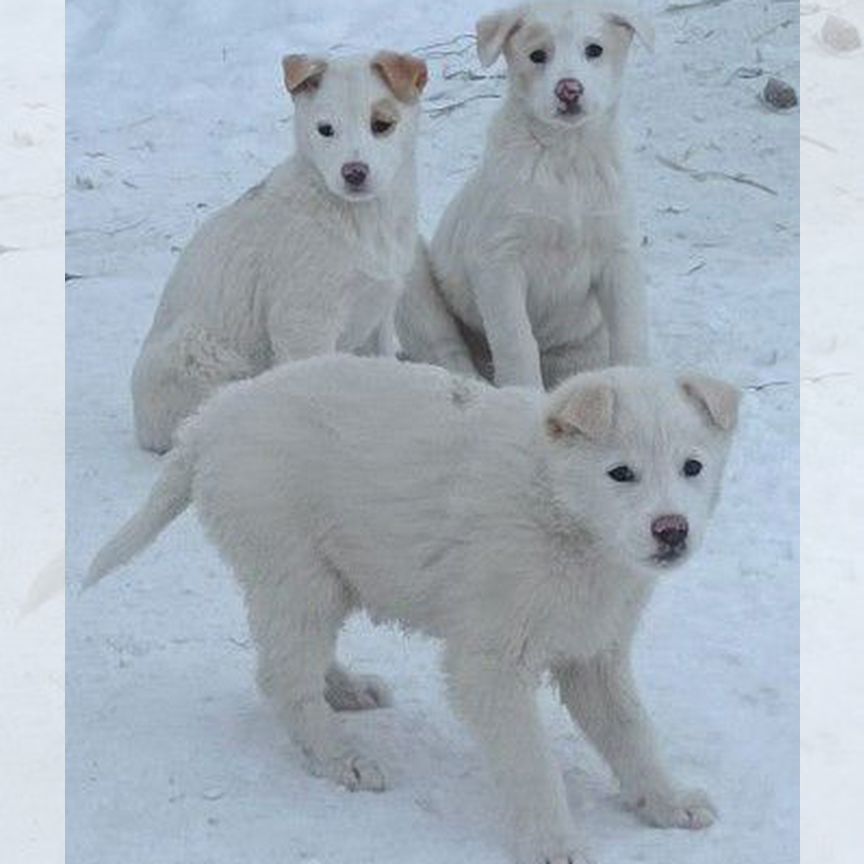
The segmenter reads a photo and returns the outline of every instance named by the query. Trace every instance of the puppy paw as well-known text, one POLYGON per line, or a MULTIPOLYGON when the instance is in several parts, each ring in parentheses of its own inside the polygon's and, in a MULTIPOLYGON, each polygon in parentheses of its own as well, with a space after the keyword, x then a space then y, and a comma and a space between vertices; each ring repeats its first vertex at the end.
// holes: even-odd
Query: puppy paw
POLYGON ((688 830, 699 830, 709 827, 717 819, 717 811, 707 794, 699 790, 685 790, 669 793, 650 793, 640 797, 635 801, 634 808, 641 818, 649 824, 661 828, 676 828, 688 830))
POLYGON ((519 844, 516 857, 519 864, 594 864, 594 861, 590 858, 571 841, 556 838, 545 842, 524 842, 519 844))
POLYGON ((393 701, 390 689, 382 679, 373 675, 353 675, 340 668, 332 670, 326 675, 324 697, 334 711, 358 711, 389 707, 393 701))
POLYGON ((334 766, 334 779, 350 791, 364 791, 381 792, 387 788, 387 779, 381 767, 372 759, 358 755, 351 755, 340 760, 334 766))

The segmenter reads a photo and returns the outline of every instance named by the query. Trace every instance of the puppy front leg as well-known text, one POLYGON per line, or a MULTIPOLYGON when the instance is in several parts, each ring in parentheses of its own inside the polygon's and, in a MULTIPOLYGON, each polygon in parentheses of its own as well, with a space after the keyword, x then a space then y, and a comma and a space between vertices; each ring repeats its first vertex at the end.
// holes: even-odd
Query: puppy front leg
POLYGON ((621 784, 625 798, 647 822, 656 826, 701 829, 713 823, 717 813, 708 798, 702 791, 679 789, 670 779, 660 760, 650 722, 638 696, 632 677, 628 650, 616 647, 585 661, 573 661, 555 671, 562 701, 574 719, 607 761, 621 784))
POLYGON ((609 335, 610 365, 647 365, 649 361, 649 323, 643 277, 637 255, 631 250, 622 250, 614 255, 604 269, 596 285, 596 294, 609 335))
POLYGON ((491 264, 486 260, 469 269, 476 304, 482 318, 484 331, 492 353, 495 383, 499 386, 526 386, 543 389, 539 350, 527 310, 527 278, 517 264, 491 264))
POLYGON ((450 694, 455 710, 467 724, 482 747, 496 787, 501 790, 506 810, 505 814, 511 831, 516 859, 520 864, 587 864, 588 860, 578 849, 560 772, 555 767, 541 727, 536 700, 537 681, 526 682, 520 678, 520 671, 500 665, 497 660, 486 655, 464 655, 448 649, 445 662, 450 694))

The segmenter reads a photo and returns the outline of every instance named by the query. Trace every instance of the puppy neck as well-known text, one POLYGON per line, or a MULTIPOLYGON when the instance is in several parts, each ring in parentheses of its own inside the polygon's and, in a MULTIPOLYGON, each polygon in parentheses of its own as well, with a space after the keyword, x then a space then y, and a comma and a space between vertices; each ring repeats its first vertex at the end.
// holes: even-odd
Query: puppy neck
POLYGON ((325 229, 329 225, 334 232, 334 239, 340 241, 347 237, 373 257, 386 259, 384 266, 401 274, 407 272, 413 261, 417 231, 416 159, 412 156, 405 158, 387 190, 369 200, 351 201, 332 192, 312 162, 300 152, 292 160, 295 185, 309 206, 307 212, 316 213, 316 219, 325 229))
POLYGON ((497 157, 505 154, 533 165, 547 163, 559 175, 578 175, 606 173, 610 170, 617 171, 620 165, 620 151, 617 114, 617 106, 571 127, 560 124, 542 122, 528 112, 518 96, 509 93, 494 119, 490 131, 487 157, 497 157))

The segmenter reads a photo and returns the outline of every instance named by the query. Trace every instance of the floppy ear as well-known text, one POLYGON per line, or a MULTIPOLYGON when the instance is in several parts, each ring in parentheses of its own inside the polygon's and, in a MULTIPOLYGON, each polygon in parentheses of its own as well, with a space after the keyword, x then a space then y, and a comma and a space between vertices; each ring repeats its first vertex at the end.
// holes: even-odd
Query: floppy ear
POLYGON ((609 13, 608 20, 614 24, 625 28, 638 38, 649 51, 654 51, 655 33, 653 24, 647 16, 637 10, 615 6, 622 10, 609 13))
POLYGON ((409 55, 386 51, 382 51, 374 56, 371 63, 372 69, 379 73, 396 98, 403 102, 411 104, 418 100, 428 80, 428 72, 426 64, 423 60, 409 55))
POLYGON ((293 98, 301 92, 315 89, 319 85, 321 78, 327 67, 327 63, 323 59, 310 57, 302 54, 293 54, 283 57, 282 64, 285 87, 293 98))
POLYGON ((610 431, 612 424, 615 398, 613 389, 607 384, 594 383, 586 385, 552 397, 552 405, 546 418, 546 428, 550 437, 557 440, 567 439, 579 435, 595 441, 600 440, 610 431))
POLYGON ((680 377, 678 382, 687 397, 697 403, 712 424, 727 432, 732 431, 736 425, 741 394, 737 388, 725 382, 706 376, 692 374, 680 377))
POLYGON ((478 55, 482 65, 487 68, 499 57, 507 41, 523 23, 524 10, 520 8, 499 11, 480 18, 475 25, 478 55))

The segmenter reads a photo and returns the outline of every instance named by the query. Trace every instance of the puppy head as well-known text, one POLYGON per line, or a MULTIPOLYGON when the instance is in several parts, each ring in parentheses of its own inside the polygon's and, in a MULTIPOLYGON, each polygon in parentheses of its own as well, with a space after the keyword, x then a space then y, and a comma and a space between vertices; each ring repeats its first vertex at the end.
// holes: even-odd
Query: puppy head
POLYGON ((327 59, 296 55, 285 56, 282 61, 285 85, 295 104, 295 132, 298 151, 313 164, 332 193, 353 202, 368 201, 385 194, 402 166, 415 153, 420 94, 426 82, 426 63, 408 55, 381 52, 372 57, 327 59))
POLYGON ((718 497, 722 475, 736 422, 740 393, 729 384, 704 376, 686 375, 676 379, 654 370, 620 367, 578 375, 564 382, 549 398, 544 419, 545 454, 555 501, 594 537, 604 556, 631 569, 655 572, 682 562, 699 544, 718 497))
POLYGON ((476 24, 478 54, 484 66, 491 65, 502 52, 508 63, 510 89, 533 118, 545 124, 573 127, 614 111, 619 99, 621 77, 634 33, 650 48, 653 44, 653 29, 649 21, 626 7, 626 0, 587 0, 583 2, 557 0, 521 6, 484 16, 476 24))

